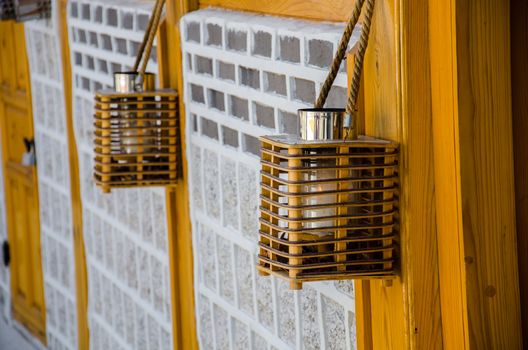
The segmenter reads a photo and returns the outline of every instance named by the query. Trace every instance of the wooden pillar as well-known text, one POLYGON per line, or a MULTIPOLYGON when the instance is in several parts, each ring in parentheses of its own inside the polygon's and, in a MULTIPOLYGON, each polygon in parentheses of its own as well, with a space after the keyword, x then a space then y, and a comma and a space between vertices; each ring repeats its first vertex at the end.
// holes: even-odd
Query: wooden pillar
POLYGON ((515 222, 510 73, 510 22, 509 1, 479 0, 455 0, 443 1, 429 0, 431 74, 436 200, 437 209, 440 289, 444 345, 445 349, 521 349, 521 331, 515 222))
POLYGON ((401 214, 399 220, 400 242, 399 253, 401 257, 400 276, 391 286, 386 286, 380 281, 362 282, 356 285, 357 310, 361 312, 358 319, 358 345, 362 349, 442 349, 442 331, 439 293, 434 180, 430 76, 429 59, 428 4, 421 0, 386 0, 376 2, 370 40, 365 59, 364 78, 365 131, 367 135, 390 139, 400 142, 400 195, 399 206, 401 214), (365 322, 370 322, 371 335, 368 334, 369 325, 365 322))
POLYGON ((182 56, 180 40, 179 19, 186 13, 198 8, 198 0, 168 0, 166 7, 166 19, 159 32, 158 58, 160 56, 160 79, 162 87, 170 87, 178 90, 180 123, 179 127, 181 139, 181 165, 183 176, 178 182, 176 187, 170 187, 166 190, 169 252, 171 279, 171 297, 174 349, 198 350, 195 313, 193 264, 191 227, 188 201, 189 193, 187 173, 185 130, 185 112, 183 98, 183 77, 182 56))
POLYGON ((511 0, 511 32, 511 37, 512 105, 513 139, 515 175, 516 209, 516 221, 518 245, 519 276, 522 324, 523 343, 528 346, 528 143, 527 139, 528 131, 528 41, 528 2, 524 0, 511 0))

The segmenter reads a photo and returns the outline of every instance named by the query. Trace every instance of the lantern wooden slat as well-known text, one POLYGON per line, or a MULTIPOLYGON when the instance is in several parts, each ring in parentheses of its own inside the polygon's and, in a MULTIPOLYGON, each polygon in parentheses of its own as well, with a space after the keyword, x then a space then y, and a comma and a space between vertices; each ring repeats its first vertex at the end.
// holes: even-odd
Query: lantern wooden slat
POLYGON ((178 159, 179 133, 178 106, 177 93, 173 90, 162 90, 147 92, 117 93, 113 91, 99 91, 95 96, 94 135, 94 151, 95 155, 94 174, 96 184, 102 188, 104 192, 109 192, 111 188, 147 186, 160 186, 175 184, 179 174, 178 159))
POLYGON ((301 289, 303 282, 344 279, 375 278, 389 279, 394 277, 396 268, 398 177, 398 145, 393 142, 365 137, 355 140, 306 141, 286 135, 261 137, 261 189, 259 258, 258 269, 262 275, 272 274, 289 280, 292 289, 301 289), (320 170, 332 176, 325 177, 312 175, 320 170))

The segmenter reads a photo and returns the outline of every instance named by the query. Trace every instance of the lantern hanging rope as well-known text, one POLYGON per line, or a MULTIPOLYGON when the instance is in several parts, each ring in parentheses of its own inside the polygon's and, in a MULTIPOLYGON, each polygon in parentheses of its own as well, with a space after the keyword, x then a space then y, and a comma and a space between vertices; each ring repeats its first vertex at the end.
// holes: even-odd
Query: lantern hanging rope
MULTIPOLYGON (((366 0, 364 19, 363 19, 361 35, 358 44, 355 60, 353 75, 350 87, 346 108, 346 114, 352 118, 357 112, 357 102, 363 65, 364 57, 368 43, 372 18, 375 2, 375 0, 366 0)), ((342 36, 329 72, 318 97, 315 104, 315 108, 323 108, 329 93, 346 53, 351 36, 360 16, 363 5, 365 0, 356 0, 352 14, 342 36)), ((351 124, 343 138, 349 138, 350 134, 353 130, 355 124, 351 124)))
POLYGON ((139 49, 133 69, 136 73, 139 69, 140 76, 143 76, 146 71, 148 60, 150 56, 154 40, 158 29, 165 0, 156 0, 155 5, 147 26, 144 37, 139 49), (141 64, 142 57, 144 62, 141 64))

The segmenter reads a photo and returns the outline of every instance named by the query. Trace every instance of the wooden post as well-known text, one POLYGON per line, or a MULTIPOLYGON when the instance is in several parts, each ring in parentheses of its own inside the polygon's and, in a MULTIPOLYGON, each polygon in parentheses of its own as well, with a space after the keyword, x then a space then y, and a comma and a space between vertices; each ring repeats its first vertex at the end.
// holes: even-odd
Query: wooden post
POLYGON ((366 53, 363 77, 364 97, 365 131, 367 135, 390 139, 400 142, 400 216, 399 221, 400 241, 399 254, 401 258, 400 277, 394 280, 392 286, 385 286, 382 281, 356 282, 356 309, 359 313, 357 321, 358 327, 358 348, 366 349, 442 349, 442 330, 439 295, 433 152, 430 93, 428 11, 428 3, 421 0, 388 0, 376 2, 369 45, 366 53))
POLYGON ((511 111, 510 44, 510 22, 509 1, 469 0, 434 1, 429 0, 429 15, 431 46, 431 84, 434 138, 435 181, 437 205, 440 290, 444 349, 518 349, 522 348, 515 222, 511 111))

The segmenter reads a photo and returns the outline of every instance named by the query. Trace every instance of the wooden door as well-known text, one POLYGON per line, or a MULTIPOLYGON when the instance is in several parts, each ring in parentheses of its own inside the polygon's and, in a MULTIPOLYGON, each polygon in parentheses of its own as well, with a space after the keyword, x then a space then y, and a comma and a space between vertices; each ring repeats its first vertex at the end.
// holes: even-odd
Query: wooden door
POLYGON ((7 212, 8 238, 10 244, 11 260, 10 266, 11 272, 12 306, 14 318, 26 326, 29 330, 45 343, 45 311, 44 290, 41 260, 41 253, 37 172, 36 166, 23 161, 23 157, 27 150, 26 143, 34 138, 28 65, 23 24, 0 22, 0 126, 1 130, 5 194, 7 212))

